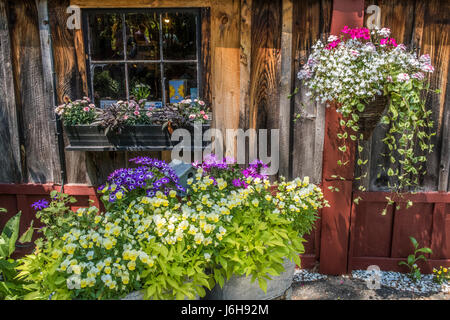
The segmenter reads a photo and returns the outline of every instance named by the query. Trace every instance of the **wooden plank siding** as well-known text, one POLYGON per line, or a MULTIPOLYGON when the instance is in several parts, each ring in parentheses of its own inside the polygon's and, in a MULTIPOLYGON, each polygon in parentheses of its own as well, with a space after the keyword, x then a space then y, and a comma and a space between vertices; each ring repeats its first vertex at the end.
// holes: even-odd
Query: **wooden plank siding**
POLYGON ((0 181, 11 183, 18 183, 22 181, 22 168, 20 150, 20 141, 19 137, 20 133, 19 127, 20 123, 17 114, 14 87, 14 82, 12 68, 10 37, 8 17, 8 4, 6 0, 1 0, 0 3, 0 107, 0 155, 0 167, 4 169, 0 171, 0 181))
POLYGON ((60 170, 55 133, 55 127, 53 106, 48 104, 48 92, 46 91, 40 44, 40 36, 37 7, 34 0, 24 0, 22 1, 9 1, 9 5, 11 48, 15 86, 15 94, 17 110, 21 124, 21 128, 23 136, 23 144, 21 144, 22 159, 26 165, 26 170, 23 174, 25 182, 35 183, 60 182, 60 170))
POLYGON ((294 23, 293 32, 293 37, 295 86, 299 89, 299 93, 294 97, 295 101, 294 110, 295 114, 299 114, 300 118, 292 123, 291 135, 292 143, 292 148, 290 149, 292 162, 291 177, 304 176, 309 176, 314 183, 320 183, 322 178, 322 159, 324 138, 325 122, 325 105, 313 102, 305 95, 306 91, 302 86, 296 75, 300 68, 306 61, 311 51, 311 47, 322 34, 329 33, 331 24, 332 0, 326 0, 318 1, 310 0, 308 1, 294 1, 293 12, 293 19, 294 23))
MULTIPOLYGON (((298 71, 309 55, 312 44, 321 36, 330 32, 333 0, 281 0, 275 1, 253 0, 226 0, 160 1, 141 0, 133 2, 133 7, 200 7, 202 24, 202 78, 204 99, 212 103, 214 124, 226 136, 226 129, 281 129, 280 146, 281 174, 291 177, 308 176, 316 183, 321 182, 325 127, 325 106, 310 101, 296 76, 298 71), (290 102, 287 97, 296 86, 300 89, 290 102), (301 116, 293 123, 294 113, 301 116)), ((32 0, 6 1, 9 5, 7 9, 9 20, 7 33, 12 42, 2 47, 2 57, 7 57, 9 46, 15 87, 14 95, 7 94, 9 106, 16 106, 15 111, 6 115, 11 143, 1 145, 13 155, 4 165, 14 164, 12 169, 0 177, 1 182, 58 182, 60 171, 52 109, 48 102, 51 97, 42 61, 46 54, 42 51, 36 4, 32 0)), ((375 3, 381 10, 381 24, 392 29, 394 37, 407 44, 416 43, 422 53, 429 52, 436 67, 432 80, 432 87, 442 89, 441 95, 429 94, 427 104, 433 111, 437 134, 434 140, 435 152, 429 156, 427 174, 423 181, 424 190, 449 190, 449 143, 448 92, 449 22, 439 14, 446 11, 438 8, 448 8, 447 2, 443 0, 425 2, 416 0, 374 0, 365 2, 365 7, 375 3)), ((69 30, 66 26, 67 17, 66 8, 72 4, 85 8, 124 8, 130 6, 129 2, 121 0, 94 1, 90 0, 47 0, 52 38, 58 103, 62 103, 64 95, 76 100, 87 94, 86 60, 82 30, 69 30)), ((102 182, 109 169, 127 165, 127 153, 101 153, 65 151, 67 182, 94 185, 102 182), (103 168, 104 172, 94 172, 103 168)), ((367 176, 354 186, 354 190, 361 184, 371 191, 386 190, 388 179, 384 172, 378 178, 379 166, 388 164, 380 154, 386 151, 381 139, 387 129, 379 125, 369 140, 364 142, 364 158, 369 159, 367 176)), ((228 155, 235 155, 235 143, 229 136, 228 155)), ((147 153, 160 157, 162 153, 147 153)), ((247 158, 258 156, 252 152, 247 158)), ((249 145, 256 145, 254 139, 249 145)))

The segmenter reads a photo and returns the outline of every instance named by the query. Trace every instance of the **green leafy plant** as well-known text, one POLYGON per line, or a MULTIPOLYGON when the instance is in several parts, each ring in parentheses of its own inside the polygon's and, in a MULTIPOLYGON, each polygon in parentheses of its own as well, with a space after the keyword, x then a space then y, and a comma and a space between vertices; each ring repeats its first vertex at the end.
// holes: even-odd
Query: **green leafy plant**
POLYGON ((135 100, 138 101, 147 99, 150 95, 151 93, 151 89, 149 85, 144 84, 140 83, 136 83, 133 88, 132 90, 132 94, 135 100))
POLYGON ((412 280, 416 282, 417 281, 421 279, 421 272, 416 262, 422 260, 426 261, 428 259, 423 255, 426 254, 432 254, 432 250, 431 249, 426 247, 422 248, 419 248, 419 245, 417 241, 414 237, 409 237, 410 240, 414 248, 414 252, 408 256, 406 261, 401 261, 400 260, 399 265, 404 265, 408 267, 409 271, 409 275, 412 280))
MULTIPOLYGON (((8 220, 4 227, 0 236, 0 299, 16 299, 23 293, 23 283, 16 279, 17 273, 15 269, 17 262, 10 258, 16 247, 16 242, 23 243, 30 242, 33 234, 33 226, 31 225, 25 233, 19 238, 19 226, 21 214, 20 212, 8 220)), ((0 212, 6 212, 6 209, 1 208, 0 212)))

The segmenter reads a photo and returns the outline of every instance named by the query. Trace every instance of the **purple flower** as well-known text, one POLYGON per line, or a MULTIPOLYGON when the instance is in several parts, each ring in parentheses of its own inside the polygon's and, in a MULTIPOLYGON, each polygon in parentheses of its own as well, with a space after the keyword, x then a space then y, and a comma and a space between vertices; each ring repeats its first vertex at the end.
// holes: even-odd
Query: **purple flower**
POLYGON ((47 200, 43 199, 38 201, 37 201, 31 205, 34 209, 39 211, 49 207, 49 202, 47 200))

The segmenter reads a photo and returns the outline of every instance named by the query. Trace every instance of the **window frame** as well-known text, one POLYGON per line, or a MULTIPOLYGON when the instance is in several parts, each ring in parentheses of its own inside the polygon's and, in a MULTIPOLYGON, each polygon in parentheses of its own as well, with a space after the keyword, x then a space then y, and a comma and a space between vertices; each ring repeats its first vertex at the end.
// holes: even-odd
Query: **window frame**
POLYGON ((93 81, 94 73, 93 71, 95 66, 107 64, 113 64, 124 65, 126 99, 129 100, 130 94, 128 69, 128 65, 133 63, 152 64, 159 64, 161 80, 161 99, 164 106, 170 101, 166 101, 166 79, 164 76, 164 66, 168 64, 185 63, 189 63, 196 64, 196 70, 197 94, 200 95, 203 91, 203 62, 202 41, 202 15, 201 8, 184 7, 170 8, 139 8, 90 8, 82 9, 82 31, 84 40, 86 63, 87 83, 89 97, 94 101, 94 85, 93 81), (91 53, 91 31, 89 23, 89 14, 120 14, 122 19, 122 35, 126 38, 126 23, 125 14, 130 13, 137 14, 154 13, 156 12, 159 16, 159 45, 160 55, 159 60, 127 60, 127 42, 125 38, 123 42, 124 46, 124 56, 122 60, 92 60, 91 53), (191 13, 195 14, 196 24, 196 60, 178 60, 164 59, 163 50, 163 35, 162 24, 163 14, 172 12, 191 13))

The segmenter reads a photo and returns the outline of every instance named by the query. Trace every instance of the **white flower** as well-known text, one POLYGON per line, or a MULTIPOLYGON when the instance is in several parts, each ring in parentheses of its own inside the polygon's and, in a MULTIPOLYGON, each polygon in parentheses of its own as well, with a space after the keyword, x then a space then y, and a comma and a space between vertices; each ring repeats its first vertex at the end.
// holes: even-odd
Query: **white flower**
POLYGON ((409 80, 410 78, 410 76, 406 73, 401 73, 397 76, 397 80, 401 82, 404 82, 409 80))

